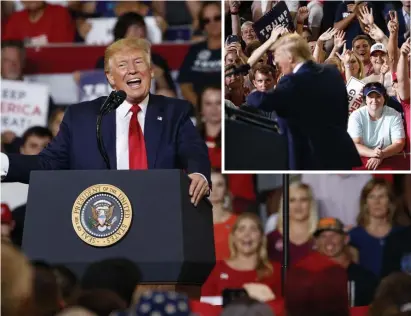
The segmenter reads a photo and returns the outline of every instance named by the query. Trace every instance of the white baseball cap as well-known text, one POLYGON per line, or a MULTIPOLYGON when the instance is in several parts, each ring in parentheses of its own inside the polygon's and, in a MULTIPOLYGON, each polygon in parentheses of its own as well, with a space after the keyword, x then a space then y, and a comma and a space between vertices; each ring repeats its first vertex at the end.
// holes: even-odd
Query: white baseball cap
POLYGON ((379 43, 374 43, 376 44, 372 45, 370 52, 371 56, 374 52, 379 51, 381 51, 385 53, 386 55, 388 52, 385 46, 383 45, 385 44, 379 43))

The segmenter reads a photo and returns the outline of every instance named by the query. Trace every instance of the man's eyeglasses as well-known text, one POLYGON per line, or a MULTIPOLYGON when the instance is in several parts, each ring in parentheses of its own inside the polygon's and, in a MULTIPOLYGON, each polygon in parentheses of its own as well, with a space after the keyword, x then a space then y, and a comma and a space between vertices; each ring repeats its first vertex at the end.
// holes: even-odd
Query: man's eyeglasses
POLYGON ((213 21, 214 22, 220 22, 221 20, 221 15, 217 15, 219 16, 215 16, 211 18, 205 18, 203 19, 203 23, 206 25, 213 21))

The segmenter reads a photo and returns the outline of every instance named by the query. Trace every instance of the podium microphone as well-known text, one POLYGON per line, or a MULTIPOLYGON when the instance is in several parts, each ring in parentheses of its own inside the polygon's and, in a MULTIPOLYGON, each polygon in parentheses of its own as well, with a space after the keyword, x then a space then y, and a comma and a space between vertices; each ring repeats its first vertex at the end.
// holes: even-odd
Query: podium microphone
POLYGON ((119 107, 123 103, 127 96, 123 90, 117 91, 112 91, 103 104, 100 109, 99 116, 98 114, 96 126, 97 142, 99 151, 105 162, 107 169, 111 169, 110 162, 106 150, 102 141, 101 129, 102 121, 103 116, 113 111, 119 107))

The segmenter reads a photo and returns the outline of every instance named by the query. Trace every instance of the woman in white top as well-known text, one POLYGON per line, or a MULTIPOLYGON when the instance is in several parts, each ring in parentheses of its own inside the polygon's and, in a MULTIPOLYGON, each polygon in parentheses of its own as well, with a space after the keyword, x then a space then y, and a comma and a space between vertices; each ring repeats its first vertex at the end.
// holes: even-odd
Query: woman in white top
POLYGON ((403 150, 405 143, 405 134, 403 121, 400 113, 394 109, 385 105, 388 99, 388 96, 385 88, 380 82, 373 82, 365 85, 363 91, 363 97, 366 105, 356 110, 350 115, 348 125, 348 132, 352 138, 361 157, 366 159, 365 167, 370 170, 375 170, 380 166, 384 159, 395 155, 399 153, 403 150))

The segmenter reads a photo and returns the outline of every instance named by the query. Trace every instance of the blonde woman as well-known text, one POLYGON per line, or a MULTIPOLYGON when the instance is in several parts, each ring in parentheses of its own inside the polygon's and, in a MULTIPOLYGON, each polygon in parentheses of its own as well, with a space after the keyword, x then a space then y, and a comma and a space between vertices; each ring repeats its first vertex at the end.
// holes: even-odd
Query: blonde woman
POLYGON ((345 80, 344 72, 342 67, 341 62, 338 57, 328 57, 324 62, 324 64, 327 64, 336 66, 339 71, 344 79, 345 80))
POLYGON ((362 191, 360 199, 360 212, 357 219, 357 227, 353 228, 349 233, 350 237, 351 245, 358 249, 359 253, 359 264, 370 271, 374 273, 377 277, 381 277, 381 270, 384 247, 386 238, 391 234, 402 228, 393 225, 393 218, 396 210, 395 197, 391 185, 387 180, 379 178, 374 178, 365 185, 362 191))
MULTIPOLYGON (((309 253, 313 247, 313 234, 317 228, 318 218, 318 210, 311 188, 307 185, 300 182, 295 182, 290 185, 289 195, 290 215, 290 262, 292 263, 297 261, 309 253)), ((270 259, 276 261, 281 261, 283 256, 283 249, 284 247, 282 227, 283 223, 283 217, 282 200, 281 202, 277 221, 276 230, 267 235, 268 248, 268 254, 270 259)))
POLYGON ((229 238, 230 233, 236 221, 237 215, 233 214, 230 208, 231 207, 230 198, 227 186, 227 179, 224 175, 217 171, 212 171, 211 176, 211 180, 213 184, 213 189, 210 195, 209 199, 213 207, 213 223, 214 233, 215 253, 217 261, 227 259, 230 257, 229 238))
POLYGON ((365 76, 364 66, 363 63, 358 56, 354 52, 350 50, 346 50, 340 58, 344 68, 345 78, 347 83, 352 77, 353 77, 357 79, 362 80, 365 76))
POLYGON ((263 231, 263 227, 261 222, 257 215, 250 213, 243 213, 238 217, 230 234, 229 240, 229 244, 231 256, 228 260, 217 262, 213 270, 202 288, 202 296, 221 296, 224 289, 229 288, 241 288, 248 283, 260 283, 268 286, 273 292, 276 297, 281 295, 281 269, 279 264, 270 262, 267 255, 266 244, 266 238, 263 231))

